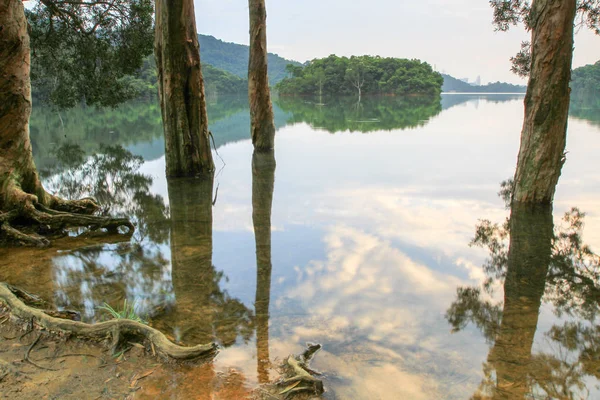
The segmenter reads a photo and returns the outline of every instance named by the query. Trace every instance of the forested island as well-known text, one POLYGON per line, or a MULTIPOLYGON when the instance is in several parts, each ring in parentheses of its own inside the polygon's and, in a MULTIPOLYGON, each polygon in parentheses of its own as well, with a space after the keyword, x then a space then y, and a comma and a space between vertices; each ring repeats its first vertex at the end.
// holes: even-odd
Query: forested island
POLYGON ((305 66, 288 65, 289 77, 284 79, 275 86, 280 95, 353 95, 372 94, 405 95, 419 94, 426 95, 435 95, 440 93, 443 82, 442 76, 427 63, 419 60, 414 60, 365 56, 339 57, 331 54, 329 57, 313 60, 305 66))

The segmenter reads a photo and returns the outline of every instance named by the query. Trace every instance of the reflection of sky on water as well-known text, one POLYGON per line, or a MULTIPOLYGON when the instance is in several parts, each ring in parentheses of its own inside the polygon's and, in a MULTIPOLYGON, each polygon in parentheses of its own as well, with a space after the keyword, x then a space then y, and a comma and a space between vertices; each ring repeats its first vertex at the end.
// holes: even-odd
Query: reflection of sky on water
MULTIPOLYGON (((482 250, 467 247, 479 218, 501 222, 508 214, 497 194, 499 182, 512 176, 518 149, 522 115, 522 98, 496 103, 477 98, 447 109, 422 127, 408 131, 332 134, 314 131, 302 123, 282 128, 277 132, 275 193, 272 214, 272 264, 270 339, 271 357, 280 359, 311 341, 323 342, 325 349, 313 365, 326 372, 335 393, 342 398, 467 398, 474 393, 482 377, 481 365, 487 357, 488 346, 475 328, 453 335, 443 315, 454 298, 457 286, 480 283, 485 277, 480 267, 486 255, 482 250)), ((218 152, 227 164, 214 183, 219 186, 218 199, 213 209, 213 264, 228 277, 222 288, 251 308, 254 302, 256 271, 252 216, 251 143, 247 141, 222 145, 218 152)), ((599 129, 578 119, 569 120, 568 157, 557 192, 555 210, 557 217, 573 205, 587 212, 585 239, 594 248, 600 248, 600 218, 596 206, 600 203, 597 155, 600 148, 599 129)), ((150 308, 161 302, 173 302, 169 263, 150 277, 141 272, 144 267, 130 261, 127 278, 119 274, 123 261, 118 252, 106 251, 97 259, 124 289, 128 299, 150 299, 150 308)), ((238 344, 222 352, 218 365, 239 367, 251 381, 256 372, 255 347, 238 344)), ((55 260, 56 287, 72 283, 71 274, 84 276, 85 266, 81 260, 68 256, 55 260)), ((168 202, 163 157, 144 164, 141 171, 154 177, 152 189, 168 202)), ((557 321, 548 306, 542 308, 534 350, 550 351, 543 334, 557 321)), ((85 299, 95 277, 89 275, 79 281, 81 297, 85 299)), ((155 248, 165 260, 171 259, 168 245, 155 248)), ((93 303, 85 303, 86 313, 92 313, 93 303)), ((56 296, 67 302, 59 289, 56 296)))

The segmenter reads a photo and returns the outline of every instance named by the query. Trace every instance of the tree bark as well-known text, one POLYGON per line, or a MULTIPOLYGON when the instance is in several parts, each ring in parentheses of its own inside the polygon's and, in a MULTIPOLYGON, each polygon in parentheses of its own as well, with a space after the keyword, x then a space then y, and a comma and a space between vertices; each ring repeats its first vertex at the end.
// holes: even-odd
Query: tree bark
POLYGON ((133 232, 133 225, 126 219, 113 219, 88 215, 80 216, 75 214, 91 214, 99 208, 93 199, 66 201, 46 192, 41 183, 33 158, 29 132, 29 120, 32 106, 30 76, 30 43, 23 3, 19 0, 0 0, 0 200, 0 233, 4 239, 21 244, 44 246, 49 244, 48 240, 35 233, 34 225, 41 227, 46 231, 62 230, 65 225, 87 226, 115 231, 121 226, 126 226, 129 232, 133 232), (25 233, 13 226, 13 221, 23 225, 23 221, 33 229, 33 233, 25 233))
POLYGON ((258 381, 262 384, 269 383, 270 358, 269 353, 269 312, 272 264, 271 257, 271 215, 273 196, 276 164, 273 152, 255 152, 252 161, 252 192, 253 222, 256 248, 257 282, 255 300, 256 331, 257 365, 258 381))
POLYGON ((268 77, 268 62, 266 32, 266 9, 264 0, 249 0, 250 32, 250 42, 248 76, 249 99, 251 119, 251 137, 255 150, 262 151, 269 151, 274 148, 275 126, 268 77))
POLYGON ((158 71, 159 91, 165 138, 166 172, 168 177, 189 177, 214 172, 214 167, 210 146, 204 86, 201 67, 193 0, 156 0, 155 54, 158 71))
POLYGON ((576 0, 535 0, 532 5, 531 17, 532 41, 532 64, 525 102, 525 115, 517 166, 513 201, 533 203, 551 203, 564 161, 570 92, 569 86, 573 52, 573 28, 576 9, 576 0))

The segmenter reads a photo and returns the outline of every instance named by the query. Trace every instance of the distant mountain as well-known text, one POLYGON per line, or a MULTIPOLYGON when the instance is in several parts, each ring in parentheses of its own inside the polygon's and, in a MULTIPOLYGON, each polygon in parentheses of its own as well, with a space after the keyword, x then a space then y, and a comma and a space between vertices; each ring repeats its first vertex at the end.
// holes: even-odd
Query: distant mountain
MULTIPOLYGON (((247 78, 248 68, 249 46, 226 42, 215 38, 213 36, 198 34, 200 45, 201 61, 245 79, 247 78)), ((271 86, 273 86, 287 76, 285 68, 287 64, 303 65, 296 61, 285 59, 273 53, 268 53, 268 73, 271 86)))
POLYGON ((442 88, 443 92, 479 93, 525 93, 526 90, 526 86, 516 85, 500 82, 491 83, 486 85, 478 86, 472 85, 446 74, 442 74, 444 81, 442 88))

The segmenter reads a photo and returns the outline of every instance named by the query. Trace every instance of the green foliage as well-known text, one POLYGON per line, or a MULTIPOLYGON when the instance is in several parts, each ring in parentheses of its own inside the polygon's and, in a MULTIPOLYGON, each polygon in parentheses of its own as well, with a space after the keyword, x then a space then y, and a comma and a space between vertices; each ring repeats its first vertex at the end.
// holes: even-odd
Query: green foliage
POLYGON ((136 90, 125 76, 135 74, 147 56, 153 52, 153 0, 117 0, 109 2, 79 2, 44 0, 35 1, 34 7, 26 11, 32 48, 31 77, 40 98, 61 108, 71 107, 83 101, 88 105, 113 106, 136 96, 136 90))
POLYGON ((363 98, 361 102, 357 102, 355 97, 347 97, 326 99, 324 105, 294 97, 280 97, 276 103, 284 111, 291 113, 290 123, 305 122, 317 129, 322 129, 332 133, 346 131, 365 133, 375 131, 413 128, 426 124, 429 119, 442 111, 440 97, 436 96, 402 96, 368 97, 363 98))
POLYGON ((600 60, 594 64, 587 65, 573 70, 572 75, 571 88, 573 93, 577 94, 579 96, 590 95, 594 94, 597 97, 600 92, 600 60))
MULTIPOLYGON (((496 30, 501 31, 508 31, 511 26, 516 26, 523 23, 528 31, 532 28, 532 24, 539 20, 538 14, 542 8, 547 6, 546 2, 535 2, 527 0, 490 0, 489 2, 493 10, 493 24, 496 30)), ((598 35, 600 35, 600 1, 596 0, 576 0, 576 18, 578 27, 584 26, 591 30, 598 35)), ((518 75, 526 77, 529 73, 531 62, 531 42, 522 42, 521 49, 515 57, 511 57, 512 66, 511 70, 518 75)))
MULTIPOLYGON (((245 79, 248 73, 249 46, 225 42, 211 36, 198 34, 198 37, 200 45, 201 59, 203 63, 209 64, 217 68, 231 73, 245 79)), ((287 60, 272 53, 268 53, 269 77, 270 85, 274 85, 280 81, 288 75, 286 68, 289 63, 300 66, 299 62, 287 60)))
POLYGON ((355 95, 359 85, 363 94, 388 94, 399 95, 418 94, 435 95, 440 93, 443 82, 442 76, 433 70, 429 64, 416 60, 363 56, 347 58, 331 55, 326 58, 312 60, 303 70, 293 66, 287 68, 289 77, 277 84, 276 88, 281 95, 318 95, 321 85, 323 94, 330 95, 355 95))
POLYGON ((108 304, 106 303, 98 308, 107 312, 115 319, 125 319, 135 321, 144 324, 148 324, 136 313, 137 304, 136 302, 132 303, 128 303, 127 299, 125 299, 122 309, 116 310, 108 304))
POLYGON ((596 124, 600 124, 600 60, 594 64, 575 69, 572 73, 571 90, 570 115, 588 120, 596 124))
POLYGON ((525 86, 509 84, 510 83, 497 82, 479 86, 475 86, 457 79, 449 75, 442 74, 444 81, 442 88, 443 92, 479 93, 523 93, 527 90, 525 86))

